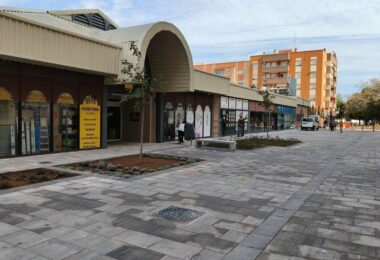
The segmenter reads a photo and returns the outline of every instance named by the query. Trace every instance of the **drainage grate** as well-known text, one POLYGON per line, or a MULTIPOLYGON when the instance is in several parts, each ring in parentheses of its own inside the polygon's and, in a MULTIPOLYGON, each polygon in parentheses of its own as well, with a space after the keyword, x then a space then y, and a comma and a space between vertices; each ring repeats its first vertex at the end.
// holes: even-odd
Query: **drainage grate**
POLYGON ((50 161, 42 161, 37 163, 41 164, 49 164, 53 162, 50 161))
POLYGON ((177 207, 170 207, 159 211, 160 212, 153 214, 157 217, 161 217, 164 218, 168 220, 175 221, 188 222, 193 220, 203 215, 204 215, 204 213, 189 209, 177 207))

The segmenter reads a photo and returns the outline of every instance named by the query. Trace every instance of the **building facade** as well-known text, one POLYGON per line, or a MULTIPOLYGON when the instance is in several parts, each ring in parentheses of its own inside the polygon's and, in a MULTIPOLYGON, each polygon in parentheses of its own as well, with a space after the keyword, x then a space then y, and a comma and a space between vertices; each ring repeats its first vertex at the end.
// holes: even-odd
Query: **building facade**
MULTIPOLYGON (((121 60, 127 59, 140 66, 144 66, 153 76, 162 74, 165 80, 165 87, 154 93, 150 102, 145 106, 144 129, 144 142, 160 142, 176 140, 178 123, 185 120, 194 126, 196 138, 221 136, 222 117, 227 118, 230 135, 234 134, 237 126, 237 118, 242 114, 246 119, 246 132, 262 131, 265 127, 274 130, 286 129, 297 123, 298 111, 302 111, 302 115, 307 115, 309 108, 309 101, 289 96, 275 95, 270 126, 263 125, 264 115, 261 103, 262 99, 257 90, 234 84, 226 77, 200 71, 193 68, 192 55, 186 40, 180 31, 173 24, 162 22, 124 28, 120 28, 99 10, 32 11, 7 8, 1 8, 0 14, 0 157, 18 156, 88 149, 105 148, 110 144, 124 142, 135 142, 140 140, 139 126, 141 122, 141 114, 129 103, 121 102, 121 97, 129 91, 131 87, 139 87, 127 81, 123 77, 121 60), (135 60, 130 50, 130 41, 135 42, 142 55, 141 64, 135 60)), ((237 64, 236 71, 247 70, 248 65, 237 64)), ((235 77, 239 80, 246 80, 238 71, 235 77)))
MULTIPOLYGON (((335 52, 328 53, 325 49, 320 50, 298 51, 295 49, 285 49, 259 55, 250 56, 248 63, 244 61, 237 62, 237 64, 243 64, 249 69, 241 70, 239 85, 243 85, 250 88, 269 89, 271 92, 283 95, 295 95, 301 98, 310 100, 313 113, 328 116, 330 112, 335 113, 336 101, 337 73, 338 62, 335 52), (242 73, 247 73, 243 77, 242 73), (244 81, 240 80, 244 77, 244 81)), ((236 63, 231 62, 227 63, 205 64, 195 65, 195 68, 227 77, 237 84, 236 77, 230 76, 231 67, 236 63)))

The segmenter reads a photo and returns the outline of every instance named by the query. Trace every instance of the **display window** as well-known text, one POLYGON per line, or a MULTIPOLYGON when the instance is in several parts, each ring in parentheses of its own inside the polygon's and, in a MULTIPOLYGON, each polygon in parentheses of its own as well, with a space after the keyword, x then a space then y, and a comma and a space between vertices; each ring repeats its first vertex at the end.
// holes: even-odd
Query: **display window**
POLYGON ((0 87, 0 145, 0 157, 9 156, 15 156, 16 154, 17 132, 17 115, 18 113, 17 104, 14 100, 12 95, 4 87, 0 87))
POLYGON ((72 96, 68 93, 62 93, 58 98, 54 105, 53 112, 53 151, 57 152, 64 151, 68 151, 77 150, 78 148, 79 119, 78 114, 78 107, 75 102, 72 96))
POLYGON ((199 105, 198 105, 195 112, 195 138, 199 138, 203 137, 203 111, 201 106, 199 105))
POLYGON ((47 100, 46 96, 41 91, 37 90, 33 90, 29 92, 29 93, 25 101, 22 102, 22 106, 21 137, 21 150, 23 155, 41 153, 50 151, 50 135, 49 131, 50 121, 50 105, 47 100))
POLYGON ((164 141, 173 141, 175 138, 175 121, 174 123, 175 117, 174 108, 171 102, 167 102, 164 108, 163 120, 164 137, 164 141))
POLYGON ((180 103, 178 103, 175 113, 175 120, 176 124, 175 126, 175 130, 176 138, 178 135, 178 128, 179 126, 183 121, 185 117, 185 112, 182 104, 180 103))

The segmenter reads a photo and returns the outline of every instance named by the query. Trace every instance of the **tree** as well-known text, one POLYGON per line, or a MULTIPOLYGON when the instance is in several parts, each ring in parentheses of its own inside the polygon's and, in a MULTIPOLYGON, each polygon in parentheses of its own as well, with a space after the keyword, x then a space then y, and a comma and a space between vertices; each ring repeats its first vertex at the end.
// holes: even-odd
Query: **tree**
POLYGON ((341 95, 338 95, 337 97, 336 108, 338 112, 338 118, 340 118, 342 120, 345 115, 347 105, 345 100, 343 99, 341 95))
POLYGON ((355 119, 364 120, 366 124, 371 123, 373 127, 373 132, 375 129, 375 124, 380 121, 380 79, 372 79, 368 82, 363 84, 360 92, 354 94, 348 99, 347 104, 347 114, 351 119, 355 119))
POLYGON ((163 87, 164 83, 162 75, 157 75, 157 77, 152 77, 148 67, 146 69, 145 63, 142 59, 142 55, 135 42, 130 40, 129 45, 130 45, 129 50, 131 53, 131 59, 125 59, 121 61, 123 67, 122 68, 121 73, 126 77, 122 79, 122 82, 132 84, 132 89, 127 92, 121 99, 122 102, 129 102, 133 104, 135 110, 140 112, 140 163, 142 159, 143 150, 144 130, 144 123, 145 105, 150 103, 154 92, 158 89, 160 89, 163 87))
POLYGON ((258 90, 258 93, 263 99, 262 103, 265 109, 267 115, 266 119, 267 129, 267 138, 269 138, 269 133, 270 115, 270 109, 273 104, 273 101, 272 101, 275 97, 275 96, 271 94, 268 90, 258 90))

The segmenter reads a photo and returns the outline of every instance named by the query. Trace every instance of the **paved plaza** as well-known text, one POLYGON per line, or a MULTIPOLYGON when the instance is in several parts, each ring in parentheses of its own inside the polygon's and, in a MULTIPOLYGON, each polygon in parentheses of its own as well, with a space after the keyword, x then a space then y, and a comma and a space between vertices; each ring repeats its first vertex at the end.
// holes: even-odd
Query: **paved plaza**
MULTIPOLYGON (((307 131, 291 130, 273 133, 282 137, 293 137, 303 140, 301 144, 285 148, 271 147, 247 151, 234 151, 203 149, 172 144, 156 144, 147 146, 147 150, 164 154, 203 158, 202 162, 129 179, 115 178, 88 173, 72 178, 0 192, 0 259, 163 259, 167 260, 186 259, 274 259, 380 259, 380 133, 353 132, 307 131), (159 213, 164 209, 189 210, 190 220, 167 218, 159 213)), ((49 162, 42 166, 53 167, 62 163, 116 156, 138 152, 138 146, 114 146, 109 149, 0 160, 1 171, 41 167, 40 161, 49 162)))

